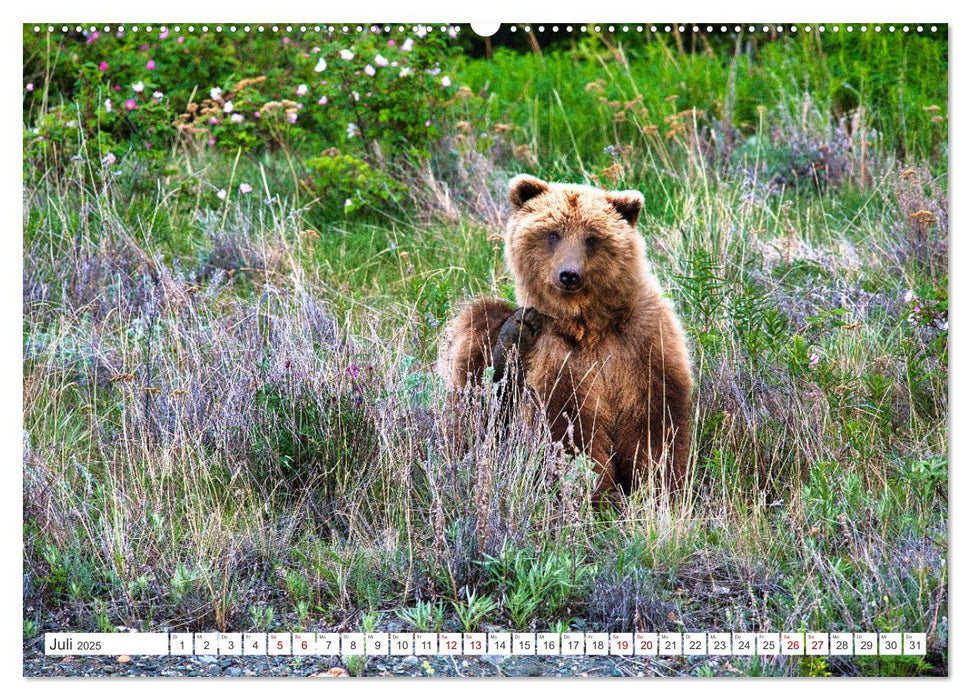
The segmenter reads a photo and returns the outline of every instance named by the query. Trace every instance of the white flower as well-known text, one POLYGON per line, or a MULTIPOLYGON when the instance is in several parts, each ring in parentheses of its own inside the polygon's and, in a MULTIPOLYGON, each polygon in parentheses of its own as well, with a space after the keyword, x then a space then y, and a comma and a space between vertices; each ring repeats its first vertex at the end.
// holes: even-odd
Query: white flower
POLYGON ((442 85, 445 87, 450 87, 451 85, 451 81, 449 77, 450 76, 444 76, 441 80, 442 85))
POLYGON ((417 35, 419 38, 423 38, 427 35, 427 31, 424 25, 420 25, 418 29, 417 35))
POLYGON ((322 72, 327 69, 327 64, 324 58, 320 58, 315 66, 314 71, 318 73, 322 72))
POLYGON ((340 53, 340 57, 344 60, 350 60, 354 58, 354 54, 350 50, 346 49, 342 49, 340 53))
POLYGON ((117 159, 115 155, 111 151, 103 157, 101 161, 103 165, 111 165, 115 163, 117 159))
POLYGON ((294 111, 292 111, 287 113, 288 120, 290 124, 295 124, 297 120, 297 113, 294 111))
POLYGON ((907 303, 911 302, 914 298, 914 294, 913 290, 909 289, 908 289, 904 296, 903 300, 906 304, 907 303))
POLYGON ((375 64, 380 67, 385 67, 389 65, 389 61, 384 57, 380 54, 377 54, 374 60, 375 64))
POLYGON ((107 112, 112 112, 112 102, 110 98, 104 101, 104 105, 106 113, 107 112))
POLYGON ((375 68, 369 64, 367 64, 364 69, 364 73, 369 76, 374 76, 376 72, 375 68))
POLYGON ((350 207, 353 203, 352 199, 348 198, 346 200, 345 198, 344 206, 345 210, 350 207))
POLYGON ((160 101, 162 98, 163 100, 164 94, 160 91, 154 91, 152 95, 153 99, 160 101))
POLYGON ((326 95, 321 97, 318 101, 318 105, 323 105, 327 104, 328 100, 327 96, 326 95))
POLYGON ((301 84, 297 87, 296 92, 297 96, 301 96, 305 95, 308 91, 308 86, 305 84, 301 84))
POLYGON ((356 91, 352 91, 352 96, 355 102, 358 102, 360 99, 360 94, 356 91))
POLYGON ((143 82, 140 81, 132 85, 132 89, 137 93, 140 94, 144 92, 145 87, 143 82))
POLYGON ((348 123, 347 128, 347 138, 353 138, 358 132, 358 126, 354 123, 348 123))
POLYGON ((234 113, 231 117, 231 122, 234 123, 241 123, 245 120, 244 119, 243 115, 239 113, 234 113))
POLYGON ((410 37, 402 44, 401 49, 402 51, 409 52, 413 49, 413 39, 410 37))
POLYGON ((412 70, 410 67, 404 67, 399 73, 399 77, 406 77, 411 74, 412 70))
POLYGON ((224 189, 219 189, 217 193, 217 197, 221 200, 225 200, 227 195, 226 190, 224 189))
POLYGON ((226 101, 223 107, 223 111, 228 114, 233 112, 234 108, 233 102, 230 100, 231 101, 226 101))
POLYGON ((247 194, 253 191, 252 186, 247 183, 240 183, 239 188, 241 194, 247 194))
POLYGON ((72 128, 75 126, 75 122, 72 120, 69 121, 64 125, 68 128, 72 128))
POLYGON ((221 99, 222 93, 221 88, 215 87, 210 90, 210 95, 211 99, 216 100, 221 99))
POLYGON ((434 76, 436 76, 441 72, 441 68, 436 65, 436 67, 432 69, 428 70, 428 73, 434 76))

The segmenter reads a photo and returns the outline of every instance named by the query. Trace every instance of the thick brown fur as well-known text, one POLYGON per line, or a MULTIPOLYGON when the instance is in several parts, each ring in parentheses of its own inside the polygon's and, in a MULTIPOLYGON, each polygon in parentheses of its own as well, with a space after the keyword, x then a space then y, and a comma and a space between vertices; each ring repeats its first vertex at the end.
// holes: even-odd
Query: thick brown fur
POLYGON ((439 370, 452 387, 463 388, 467 385, 481 382, 486 368, 493 364, 492 352, 504 323, 517 309, 507 301, 492 299, 479 299, 466 306, 448 326, 439 359, 439 370))
MULTIPOLYGON (((644 200, 638 191, 610 192, 589 187, 548 183, 524 174, 511 180, 509 196, 513 209, 507 224, 504 253, 515 280, 517 301, 520 307, 534 308, 543 315, 542 331, 522 354, 527 385, 544 405, 554 438, 592 458, 599 476, 594 500, 611 499, 616 489, 627 493, 650 474, 659 474, 668 488, 679 489, 685 481, 690 444, 690 408, 693 384, 690 357, 681 324, 648 266, 644 239, 635 228, 644 200)), ((449 327, 450 344, 443 349, 443 370, 455 389, 480 380, 504 323, 516 310, 505 301, 478 300, 461 313, 449 327)))

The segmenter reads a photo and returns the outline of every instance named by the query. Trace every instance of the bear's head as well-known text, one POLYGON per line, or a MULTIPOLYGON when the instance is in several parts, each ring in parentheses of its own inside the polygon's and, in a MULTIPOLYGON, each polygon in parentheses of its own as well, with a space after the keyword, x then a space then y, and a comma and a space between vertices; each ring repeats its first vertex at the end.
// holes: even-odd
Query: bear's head
POLYGON ((583 321, 610 320, 611 315, 629 308, 630 295, 641 289, 648 276, 644 238, 635 229, 644 201, 642 193, 634 191, 607 191, 587 186, 549 183, 528 175, 520 175, 510 180, 509 195, 512 211, 507 224, 505 250, 507 262, 515 278, 517 301, 553 317, 583 321))

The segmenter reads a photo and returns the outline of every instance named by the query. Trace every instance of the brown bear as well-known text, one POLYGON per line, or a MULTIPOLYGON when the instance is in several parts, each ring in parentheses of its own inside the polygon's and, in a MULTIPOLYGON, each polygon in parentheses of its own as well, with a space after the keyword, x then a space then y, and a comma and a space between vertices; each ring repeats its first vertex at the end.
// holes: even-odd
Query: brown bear
POLYGON ((684 483, 689 453, 692 369, 683 328, 649 268, 644 239, 635 228, 645 200, 637 191, 606 191, 586 186, 550 183, 523 174, 510 181, 509 198, 512 208, 505 235, 505 257, 514 278, 518 309, 506 301, 482 298, 468 305, 448 327, 439 367, 454 390, 480 381, 487 366, 493 366, 496 380, 504 376, 508 357, 518 357, 525 384, 545 408, 552 434, 569 449, 589 455, 598 474, 594 500, 598 503, 629 491, 653 472, 668 489, 679 489, 684 483))

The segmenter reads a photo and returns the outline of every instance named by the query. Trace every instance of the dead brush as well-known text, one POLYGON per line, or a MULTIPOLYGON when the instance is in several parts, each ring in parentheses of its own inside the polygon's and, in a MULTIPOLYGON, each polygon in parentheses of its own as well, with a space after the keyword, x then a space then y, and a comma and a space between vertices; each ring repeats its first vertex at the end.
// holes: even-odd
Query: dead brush
POLYGON ((896 233, 894 251, 899 259, 913 261, 918 267, 926 269, 932 277, 937 278, 947 270, 947 255, 949 240, 949 209, 946 189, 941 186, 939 179, 932 176, 925 164, 908 167, 890 174, 890 195, 898 213, 898 219, 895 223, 896 233))

